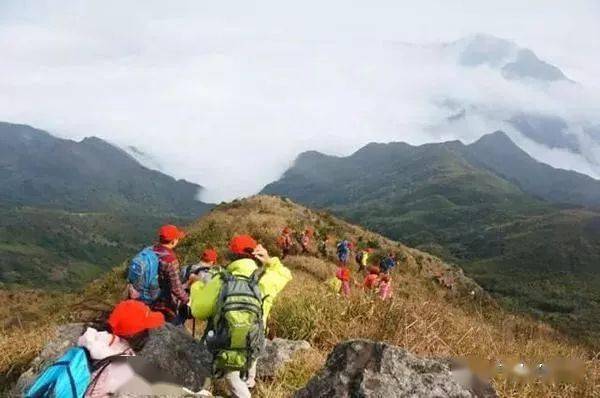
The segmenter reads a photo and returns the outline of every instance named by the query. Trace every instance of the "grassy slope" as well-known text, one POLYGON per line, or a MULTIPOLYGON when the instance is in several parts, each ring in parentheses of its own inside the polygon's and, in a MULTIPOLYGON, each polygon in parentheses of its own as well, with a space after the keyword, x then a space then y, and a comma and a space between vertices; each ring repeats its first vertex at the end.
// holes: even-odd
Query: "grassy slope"
MULTIPOLYGON (((593 396, 600 381, 600 364, 591 351, 571 341, 544 324, 525 317, 508 314, 481 292, 473 298, 465 292, 478 288, 470 280, 461 277, 460 271, 427 254, 406 247, 322 213, 317 213, 278 198, 260 196, 219 206, 190 227, 190 233, 179 250, 180 257, 186 261, 195 261, 200 250, 207 244, 215 245, 223 254, 228 238, 235 233, 251 233, 275 252, 274 241, 281 227, 287 225, 299 228, 310 225, 337 237, 364 238, 380 245, 382 250, 395 250, 402 260, 394 274, 394 300, 385 304, 357 292, 347 301, 339 298, 325 287, 324 280, 332 275, 335 267, 331 257, 291 256, 286 262, 295 277, 275 303, 269 327, 280 337, 309 340, 314 349, 301 355, 272 381, 259 383, 257 397, 285 397, 304 384, 323 363, 327 353, 335 344, 345 339, 361 337, 387 341, 406 348, 420 355, 436 356, 475 356, 486 359, 511 358, 540 361, 557 356, 579 358, 586 363, 587 373, 580 385, 515 384, 499 378, 494 382, 502 397, 566 397, 593 396), (454 291, 439 286, 432 276, 449 272, 459 281, 454 291)), ((0 341, 0 372, 5 373, 12 365, 16 374, 52 334, 52 324, 70 319, 93 319, 111 303, 117 300, 123 287, 123 268, 90 285, 71 305, 74 296, 62 296, 49 300, 41 300, 32 306, 15 297, 6 301, 21 303, 18 312, 31 311, 22 328, 17 320, 6 326, 0 341), (15 341, 28 341, 26 348, 16 346, 15 341)))
POLYGON ((348 158, 336 158, 314 153, 303 155, 282 179, 266 187, 265 192, 285 195, 299 202, 332 210, 335 214, 411 246, 420 248, 459 264, 487 290, 502 295, 511 307, 532 312, 577 337, 585 335, 589 342, 600 342, 599 289, 600 213, 596 211, 560 208, 526 194, 516 184, 472 163, 464 156, 465 147, 456 142, 411 147, 403 144, 371 144, 348 158))

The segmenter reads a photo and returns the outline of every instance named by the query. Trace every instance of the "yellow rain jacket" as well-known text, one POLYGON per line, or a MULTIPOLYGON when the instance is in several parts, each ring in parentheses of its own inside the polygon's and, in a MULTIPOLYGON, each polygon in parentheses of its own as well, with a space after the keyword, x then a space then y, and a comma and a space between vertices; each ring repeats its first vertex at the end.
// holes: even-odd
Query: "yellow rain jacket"
MULTIPOLYGON (((263 317, 266 327, 266 322, 276 296, 283 290, 286 285, 292 278, 291 271, 283 265, 278 257, 273 257, 269 263, 265 265, 265 269, 263 274, 259 281, 259 289, 263 296, 263 317)), ((196 319, 205 320, 212 318, 216 315, 218 299, 223 283, 220 277, 214 277, 207 284, 198 283, 194 283, 191 288, 190 297, 190 305, 192 314, 196 319)), ((250 259, 241 259, 233 262, 227 266, 227 271, 232 274, 241 276, 250 277, 254 271, 258 268, 255 262, 250 259)))

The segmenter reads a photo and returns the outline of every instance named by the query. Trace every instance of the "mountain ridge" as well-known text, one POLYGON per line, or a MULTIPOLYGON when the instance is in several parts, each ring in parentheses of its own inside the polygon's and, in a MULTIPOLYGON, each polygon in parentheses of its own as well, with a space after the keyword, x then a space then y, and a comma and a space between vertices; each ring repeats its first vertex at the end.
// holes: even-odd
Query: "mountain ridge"
POLYGON ((55 137, 49 133, 29 126, 0 123, 0 182, 4 188, 0 196, 0 202, 27 205, 67 209, 75 211, 114 211, 117 207, 124 211, 146 212, 151 211, 182 216, 194 216, 207 210, 211 206, 196 199, 203 186, 180 180, 143 166, 132 156, 122 149, 98 137, 87 137, 79 142, 55 137))
POLYGON ((496 132, 468 145, 456 142, 401 147, 381 145, 368 147, 380 150, 390 149, 385 156, 365 156, 360 163, 351 155, 345 158, 329 158, 326 167, 321 164, 296 164, 277 181, 266 186, 261 193, 285 196, 312 207, 326 209, 343 218, 459 264, 487 290, 501 297, 509 306, 533 312, 575 333, 600 336, 600 318, 594 311, 600 310, 594 288, 600 288, 600 271, 597 267, 600 242, 597 226, 600 222, 600 212, 595 211, 600 199, 600 182, 578 173, 554 168, 533 159, 512 142, 505 133, 496 132))

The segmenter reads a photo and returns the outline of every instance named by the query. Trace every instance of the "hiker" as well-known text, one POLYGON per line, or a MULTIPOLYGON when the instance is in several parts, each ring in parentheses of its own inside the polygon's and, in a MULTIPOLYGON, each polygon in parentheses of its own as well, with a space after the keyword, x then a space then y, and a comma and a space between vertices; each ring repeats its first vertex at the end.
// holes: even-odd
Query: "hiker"
POLYGON ((336 272, 336 277, 341 283, 339 293, 346 297, 350 296, 350 281, 351 277, 349 268, 345 265, 339 265, 336 272))
POLYGON ((203 252, 199 263, 187 266, 182 269, 182 281, 188 292, 189 292, 189 288, 188 283, 191 278, 205 284, 215 275, 219 273, 220 268, 217 264, 218 254, 216 250, 212 248, 206 248, 203 252), (191 276, 196 274, 197 278, 191 276))
POLYGON ((200 320, 209 320, 205 340, 206 345, 213 354, 213 368, 215 377, 224 377, 233 396, 240 398, 251 397, 250 389, 254 387, 256 374, 256 360, 265 343, 266 322, 275 299, 292 278, 291 272, 275 257, 271 257, 265 248, 248 235, 239 235, 232 238, 229 247, 233 261, 223 269, 219 276, 212 279, 206 284, 194 283, 191 288, 191 310, 194 317, 200 320))
POLYGON ((358 250, 355 259, 358 265, 358 273, 362 272, 367 268, 368 264, 369 257, 373 250, 370 248, 365 248, 367 249, 358 250))
POLYGON ((178 315, 178 306, 187 304, 188 296, 179 277, 179 262, 173 250, 186 234, 174 225, 164 225, 158 230, 159 241, 156 245, 143 249, 131 262, 128 276, 129 298, 140 300, 149 305, 152 309, 163 313, 167 321, 176 325, 180 325, 186 320, 178 315))
MULTIPOLYGON (((151 311, 149 307, 139 301, 129 300, 120 303, 114 308, 107 321, 109 332, 100 332, 92 328, 88 328, 78 341, 78 345, 87 349, 91 359, 101 361, 113 356, 135 356, 134 348, 139 350, 146 337, 146 331, 163 326, 165 322, 163 313, 151 311)), ((127 389, 126 385, 132 383, 136 390, 148 382, 139 383, 140 376, 135 374, 135 372, 127 362, 117 361, 108 363, 105 367, 101 367, 92 374, 92 379, 85 398, 105 397, 118 392, 123 389, 127 389), (136 383, 132 381, 138 379, 136 383)), ((139 391, 140 394, 152 394, 152 387, 146 384, 145 391, 139 391)))
POLYGON ((310 254, 309 247, 311 239, 313 235, 313 230, 309 228, 308 228, 301 234, 300 238, 300 242, 302 249, 302 253, 305 254, 310 254))
POLYGON ((278 245, 282 252, 282 259, 284 259, 289 255, 291 251, 293 246, 293 242, 291 232, 292 232, 289 227, 285 227, 282 232, 282 234, 278 237, 277 241, 278 245))
POLYGON ((78 340, 78 346, 69 350, 39 376, 27 391, 25 397, 50 397, 73 398, 79 397, 94 398, 101 398, 128 392, 149 396, 154 395, 153 387, 146 381, 146 377, 139 375, 126 359, 135 355, 135 351, 142 348, 148 330, 160 327, 165 323, 164 316, 158 312, 152 312, 148 306, 138 300, 127 300, 120 303, 114 308, 107 321, 108 331, 100 331, 89 327, 78 340))
POLYGON ((390 252, 388 255, 382 258, 379 264, 380 269, 383 274, 388 274, 391 270, 393 268, 396 266, 396 259, 394 253, 390 252))
POLYGON ((368 273, 364 280, 363 285, 364 289, 367 291, 373 290, 379 286, 380 278, 380 272, 379 268, 374 266, 370 266, 368 269, 368 273))
POLYGON ((328 256, 328 248, 327 248, 329 237, 326 235, 319 240, 318 246, 318 250, 321 256, 325 258, 329 257, 328 256))
POLYGON ((390 298, 391 298, 392 294, 391 285, 391 278, 389 274, 382 274, 380 278, 378 289, 379 298, 384 301, 390 298))
POLYGON ((347 264, 348 260, 350 256, 351 247, 351 243, 348 240, 344 239, 338 243, 336 249, 337 247, 337 254, 339 262, 340 267, 348 265, 347 264))

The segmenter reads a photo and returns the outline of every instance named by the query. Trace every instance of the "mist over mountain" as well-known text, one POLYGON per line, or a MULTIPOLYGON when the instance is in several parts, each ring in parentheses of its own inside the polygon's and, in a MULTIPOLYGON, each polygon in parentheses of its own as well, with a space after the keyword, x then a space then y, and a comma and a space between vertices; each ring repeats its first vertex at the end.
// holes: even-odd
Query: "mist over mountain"
POLYGON ((570 4, 558 12, 537 4, 497 10, 484 3, 459 4, 463 12, 446 10, 442 19, 437 4, 432 1, 406 7, 391 2, 384 8, 339 4, 340 8, 305 1, 295 11, 273 4, 259 6, 270 18, 239 8, 214 5, 211 14, 190 3, 186 9, 149 4, 142 14, 119 3, 117 15, 137 15, 124 20, 91 4, 76 9, 63 5, 30 15, 30 7, 9 9, 13 21, 0 31, 0 49, 5 56, 0 79, 0 93, 0 120, 34 124, 78 141, 91 134, 121 147, 147 167, 205 186, 201 198, 212 203, 252 194, 282 174, 297 154, 310 149, 347 156, 372 141, 383 142, 404 141, 415 145, 459 139, 466 143, 479 139, 482 131, 504 130, 515 143, 534 158, 554 166, 599 177, 598 111, 600 78, 593 67, 598 25, 587 7, 570 4), (539 7, 552 14, 552 32, 538 19, 539 7), (334 29, 331 21, 340 19, 343 29, 334 29), (248 158, 254 166, 248 176, 248 158), (511 24, 501 24, 500 14, 511 24), (53 106, 48 106, 47 98, 54 98, 53 106))
POLYGON ((486 65, 501 72, 502 76, 510 80, 518 79, 550 82, 557 81, 570 81, 563 72, 556 66, 542 60, 530 49, 520 47, 514 42, 489 35, 477 34, 459 40, 447 45, 448 49, 457 52, 459 65, 469 67, 486 65))

